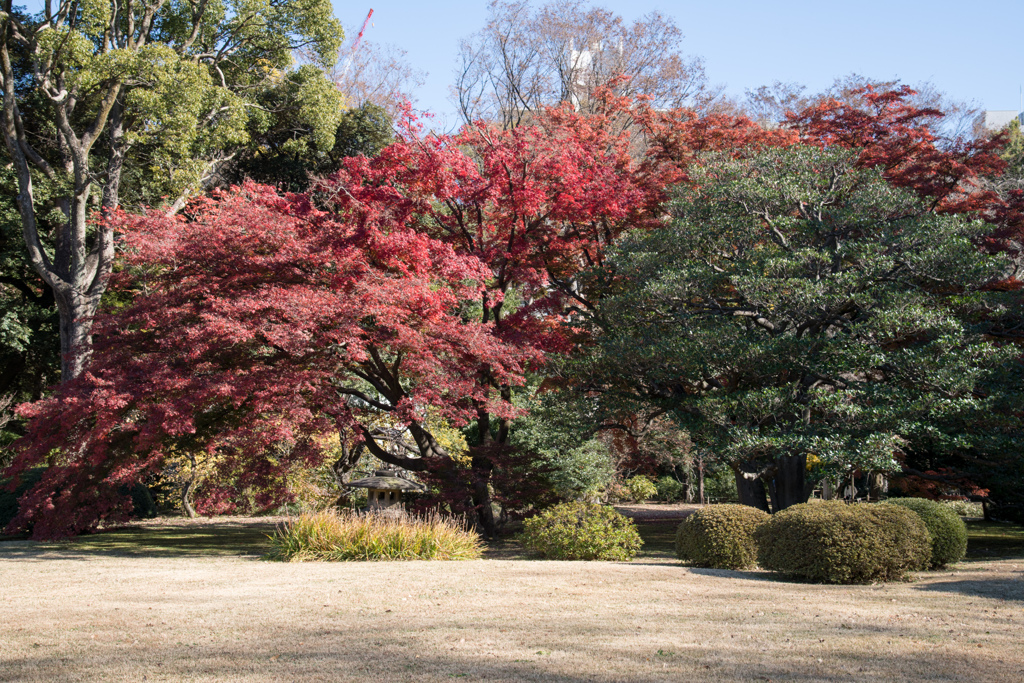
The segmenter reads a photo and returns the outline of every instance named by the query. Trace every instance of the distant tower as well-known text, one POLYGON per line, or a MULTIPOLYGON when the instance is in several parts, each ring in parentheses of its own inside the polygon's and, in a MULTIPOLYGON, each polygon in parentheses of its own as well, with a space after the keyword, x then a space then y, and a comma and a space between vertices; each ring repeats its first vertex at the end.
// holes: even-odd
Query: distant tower
POLYGON ((618 60, 621 62, 624 52, 624 44, 621 37, 616 46, 606 48, 604 41, 598 41, 590 44, 587 48, 576 50, 573 39, 570 39, 569 52, 570 86, 570 101, 574 108, 578 111, 593 85, 594 72, 601 67, 598 60, 616 59, 613 55, 617 53, 618 60))

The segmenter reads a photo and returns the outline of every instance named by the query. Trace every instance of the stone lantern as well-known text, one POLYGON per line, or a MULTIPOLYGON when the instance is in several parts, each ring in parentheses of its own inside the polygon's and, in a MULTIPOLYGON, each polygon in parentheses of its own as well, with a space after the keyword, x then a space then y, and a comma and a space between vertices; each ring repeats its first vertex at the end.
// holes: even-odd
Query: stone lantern
POLYGON ((346 484, 350 487, 367 489, 368 497, 367 507, 371 510, 387 508, 402 502, 402 492, 413 491, 419 492, 426 490, 425 486, 408 480, 399 476, 398 472, 391 470, 376 470, 373 476, 353 481, 346 484))

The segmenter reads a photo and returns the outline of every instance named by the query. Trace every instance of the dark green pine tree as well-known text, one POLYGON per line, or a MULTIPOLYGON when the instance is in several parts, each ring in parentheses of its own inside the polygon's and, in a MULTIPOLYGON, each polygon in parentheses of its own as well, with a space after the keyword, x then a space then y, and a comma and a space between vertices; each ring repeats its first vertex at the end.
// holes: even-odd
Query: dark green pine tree
POLYGON ((594 354, 579 363, 584 385, 621 410, 630 406, 667 412, 690 431, 695 443, 716 453, 733 468, 742 502, 768 510, 768 493, 776 510, 808 500, 811 479, 839 478, 853 471, 899 472, 907 453, 916 449, 947 456, 957 452, 988 459, 1013 457, 1019 426, 1012 406, 1020 406, 1018 350, 989 340, 980 324, 1001 306, 998 295, 983 288, 1005 272, 1005 257, 980 254, 974 241, 992 227, 963 216, 936 214, 931 203, 884 180, 882 170, 863 167, 857 149, 797 145, 738 157, 708 155, 671 206, 672 220, 663 230, 632 235, 586 286, 605 295, 586 318, 595 335, 594 354))

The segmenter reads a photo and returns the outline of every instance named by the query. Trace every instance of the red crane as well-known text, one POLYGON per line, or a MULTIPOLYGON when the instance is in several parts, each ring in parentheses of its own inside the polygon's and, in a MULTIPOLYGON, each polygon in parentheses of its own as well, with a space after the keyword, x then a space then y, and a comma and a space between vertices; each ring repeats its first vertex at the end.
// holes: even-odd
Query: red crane
POLYGON ((372 16, 374 10, 371 8, 361 28, 345 61, 342 71, 340 79, 344 79, 348 71, 351 66, 353 57, 362 39, 363 35, 372 16))

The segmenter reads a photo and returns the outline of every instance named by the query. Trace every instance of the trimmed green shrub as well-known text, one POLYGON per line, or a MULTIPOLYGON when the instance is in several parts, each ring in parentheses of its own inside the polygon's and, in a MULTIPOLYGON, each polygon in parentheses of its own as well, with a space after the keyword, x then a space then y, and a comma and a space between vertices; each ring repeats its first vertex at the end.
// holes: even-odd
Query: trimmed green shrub
POLYGON ((929 567, 933 569, 940 568, 963 559, 966 553, 967 543, 967 530, 964 522, 955 511, 938 502, 921 498, 894 498, 886 503, 907 508, 913 511, 922 519, 931 537, 931 554, 929 567))
POLYGON ((643 543, 633 522, 608 506, 579 502, 571 502, 556 505, 525 521, 520 539, 527 550, 545 559, 568 560, 598 560, 627 561, 633 558, 643 543))
POLYGON ((643 502, 656 496, 658 491, 653 482, 646 476, 639 475, 631 478, 626 481, 626 485, 631 499, 635 502, 643 502))
POLYGON ((769 520, 769 514, 748 505, 718 504, 704 507, 687 517, 678 527, 676 537, 676 553, 680 559, 698 566, 726 569, 742 569, 752 567, 757 563, 758 552, 755 531, 769 520))
POLYGON ((478 559, 482 552, 482 542, 477 534, 464 528, 455 521, 435 514, 424 517, 407 515, 398 511, 365 514, 329 511, 302 515, 280 527, 270 538, 272 548, 266 559, 289 561, 321 560, 326 561, 367 560, 451 560, 478 559))
POLYGON ((658 499, 668 502, 673 502, 681 500, 686 496, 686 488, 683 483, 672 477, 667 475, 658 478, 655 483, 658 499))
POLYGON ((758 562, 764 568, 809 581, 842 584, 866 583, 901 579, 908 570, 918 570, 927 566, 931 553, 930 539, 924 523, 918 515, 906 508, 894 505, 876 504, 849 505, 841 501, 824 501, 793 506, 777 513, 754 533, 759 547, 758 562))

